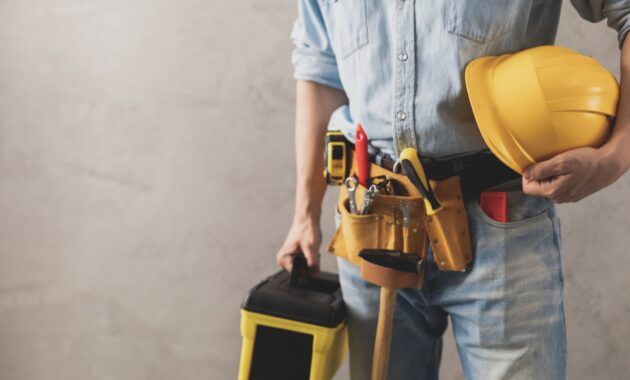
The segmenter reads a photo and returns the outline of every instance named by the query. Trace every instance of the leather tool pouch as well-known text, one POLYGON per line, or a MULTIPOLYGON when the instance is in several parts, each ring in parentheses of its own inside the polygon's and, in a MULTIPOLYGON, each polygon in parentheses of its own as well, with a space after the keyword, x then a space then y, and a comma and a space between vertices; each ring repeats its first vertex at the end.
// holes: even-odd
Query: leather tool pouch
MULTIPOLYGON (((341 217, 341 221, 328 247, 328 251, 359 266, 361 261, 358 255, 362 249, 375 249, 398 250, 405 253, 412 253, 426 259, 428 242, 430 242, 434 253, 434 257, 439 269, 449 271, 461 271, 466 269, 472 260, 472 250, 467 217, 459 177, 453 177, 440 181, 430 181, 435 193, 442 205, 442 209, 436 215, 426 216, 424 201, 417 190, 404 175, 394 173, 372 163, 369 170, 372 176, 384 175, 396 180, 410 196, 386 195, 377 195, 369 213, 365 215, 350 214, 349 208, 348 193, 345 187, 341 186, 337 209, 341 217), (403 227, 403 216, 399 206, 405 202, 410 203, 410 228, 403 227)), ((359 185, 355 194, 357 205, 362 204, 366 188, 359 185)))
POLYGON ((441 181, 431 181, 433 189, 442 206, 441 210, 435 215, 424 217, 426 228, 434 255, 434 259, 439 269, 445 271, 462 271, 466 269, 472 260, 472 249, 467 216, 459 177, 451 177, 441 181))
MULTIPOLYGON (((380 195, 375 196, 370 213, 366 215, 359 215, 351 214, 349 210, 348 194, 345 187, 341 187, 337 208, 341 218, 341 222, 328 248, 330 252, 351 262, 356 265, 360 265, 361 260, 358 255, 363 249, 375 249, 396 250, 426 258, 427 242, 427 235, 423 219, 424 211, 422 197, 416 197, 380 195), (401 202, 410 202, 410 228, 403 227, 403 216, 399 207, 401 202)), ((356 198, 359 205, 363 202, 363 198, 366 191, 365 187, 359 186, 356 191, 356 198)))

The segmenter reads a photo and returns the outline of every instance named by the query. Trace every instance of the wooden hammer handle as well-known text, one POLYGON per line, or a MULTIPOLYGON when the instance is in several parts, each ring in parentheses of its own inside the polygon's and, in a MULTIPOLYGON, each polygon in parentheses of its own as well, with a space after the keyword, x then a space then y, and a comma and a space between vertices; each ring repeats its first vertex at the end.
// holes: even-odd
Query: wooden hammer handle
POLYGON ((373 356, 372 373, 371 380, 386 380, 389 360, 394 311, 396 300, 397 290, 385 287, 381 287, 380 294, 380 301, 378 321, 373 356))

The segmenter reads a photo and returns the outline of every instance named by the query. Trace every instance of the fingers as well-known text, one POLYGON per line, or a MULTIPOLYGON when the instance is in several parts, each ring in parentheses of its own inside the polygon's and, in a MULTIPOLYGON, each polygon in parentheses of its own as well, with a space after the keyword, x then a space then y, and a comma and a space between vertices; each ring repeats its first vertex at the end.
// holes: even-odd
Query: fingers
POLYGON ((548 160, 528 166, 523 173, 524 178, 531 181, 538 180, 538 181, 552 177, 556 177, 568 174, 571 172, 571 161, 566 154, 560 154, 548 160))
POLYGON ((524 170, 522 184, 523 192, 530 195, 546 197, 559 203, 568 201, 573 190, 571 187, 574 159, 570 151, 542 162, 531 165, 524 170))
POLYGON ((319 271, 319 249, 321 241, 321 230, 317 224, 307 222, 305 223, 294 223, 291 228, 282 247, 276 255, 277 264, 288 271, 292 271, 292 264, 293 256, 297 253, 304 253, 310 273, 315 273, 319 271))
POLYGON ((285 244, 276 255, 276 261, 279 266, 290 272, 292 269, 292 259, 294 254, 299 251, 299 245, 295 242, 293 243, 285 243, 285 244))
POLYGON ((538 181, 540 180, 529 180, 523 175, 522 182, 522 188, 524 193, 530 195, 534 196, 538 196, 549 197, 550 193, 550 182, 547 180, 538 181))
POLYGON ((286 270, 286 271, 291 272, 293 267, 292 262, 293 264, 293 258, 294 254, 287 254, 283 255, 280 261, 280 266, 286 270))
POLYGON ((303 249, 303 252, 305 257, 307 261, 308 266, 312 274, 319 272, 319 252, 312 246, 308 247, 304 247, 307 249, 303 249))
POLYGON ((319 258, 320 256, 317 248, 312 244, 295 242, 283 246, 276 256, 276 261, 279 266, 290 272, 292 269, 293 256, 298 252, 302 252, 306 258, 308 267, 313 274, 319 272, 319 258))
POLYGON ((561 203, 571 201, 571 196, 573 188, 571 175, 564 175, 560 176, 539 180, 527 180, 524 176, 522 182, 523 192, 528 195, 546 197, 558 203, 561 203))

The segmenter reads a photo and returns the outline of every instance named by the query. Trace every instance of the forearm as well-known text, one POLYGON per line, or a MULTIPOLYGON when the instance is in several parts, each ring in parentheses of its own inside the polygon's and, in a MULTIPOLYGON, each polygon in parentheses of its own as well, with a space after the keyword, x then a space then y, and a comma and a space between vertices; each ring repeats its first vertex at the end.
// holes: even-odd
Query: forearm
POLYGON ((622 46, 621 55, 621 66, 620 93, 619 102, 614 130, 608 141, 601 149, 613 159, 610 161, 620 166, 619 171, 624 172, 630 169, 630 38, 626 38, 622 46))
POLYGON ((321 206, 326 188, 326 183, 322 175, 323 165, 323 146, 328 122, 333 111, 343 104, 347 104, 347 98, 343 91, 313 82, 297 80, 295 135, 296 165, 297 173, 295 215, 296 219, 312 218, 319 220, 321 213, 321 206))

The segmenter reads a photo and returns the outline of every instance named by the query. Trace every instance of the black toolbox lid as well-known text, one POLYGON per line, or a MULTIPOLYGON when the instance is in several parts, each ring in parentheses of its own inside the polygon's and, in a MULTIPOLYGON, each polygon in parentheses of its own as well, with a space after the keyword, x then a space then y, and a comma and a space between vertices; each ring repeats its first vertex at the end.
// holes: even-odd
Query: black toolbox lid
MULTIPOLYGON (((295 272, 291 274, 285 271, 281 270, 263 281, 249 291, 242 304, 242 309, 249 311, 312 324, 329 327, 336 327, 346 319, 346 311, 337 274, 322 272, 314 276, 304 276, 298 277, 295 272)), ((306 264, 301 262, 297 257, 294 261, 294 268, 299 270, 306 264)))

